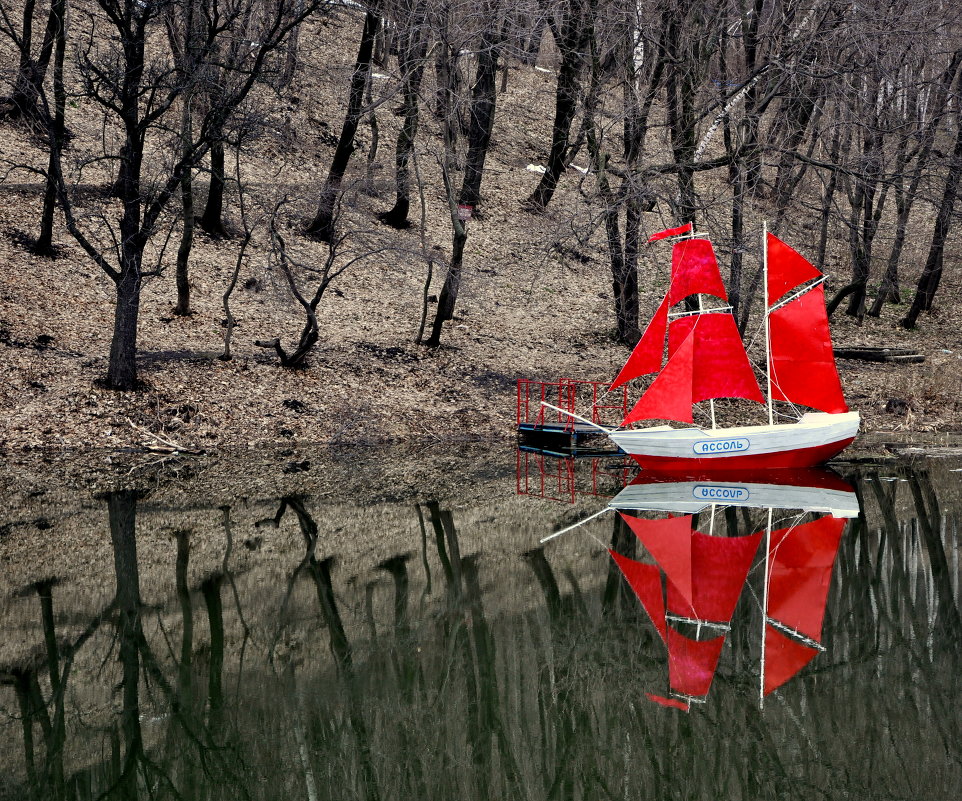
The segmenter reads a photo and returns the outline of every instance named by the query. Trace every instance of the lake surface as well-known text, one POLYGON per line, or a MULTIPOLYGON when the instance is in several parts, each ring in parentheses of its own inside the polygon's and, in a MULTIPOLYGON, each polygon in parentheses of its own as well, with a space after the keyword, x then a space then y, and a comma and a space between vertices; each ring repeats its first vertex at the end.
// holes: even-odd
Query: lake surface
POLYGON ((271 466, 166 464, 117 470, 109 486, 88 487, 39 469, 7 492, 0 527, 0 799, 560 799, 955 798, 962 795, 962 672, 959 547, 962 494, 960 463, 938 460, 840 465, 839 476, 805 477, 800 496, 788 481, 763 489, 759 480, 636 485, 618 496, 635 473, 615 458, 571 461, 501 451, 412 458, 280 459, 271 466), (682 602, 706 608, 731 574, 735 594, 730 619, 702 626, 677 609, 682 602), (542 545, 539 539, 606 508, 613 495, 628 517, 609 511, 542 545), (719 539, 744 544, 744 576, 733 557, 708 555, 719 539), (664 610, 637 581, 655 575, 664 610), (823 504, 851 517, 800 511, 798 497, 811 509, 823 504), (775 585, 778 576, 805 589, 790 597, 775 585), (635 592, 608 548, 637 574, 635 592), (669 516, 672 498, 690 504, 669 516), (710 507, 719 498, 745 504, 710 507))

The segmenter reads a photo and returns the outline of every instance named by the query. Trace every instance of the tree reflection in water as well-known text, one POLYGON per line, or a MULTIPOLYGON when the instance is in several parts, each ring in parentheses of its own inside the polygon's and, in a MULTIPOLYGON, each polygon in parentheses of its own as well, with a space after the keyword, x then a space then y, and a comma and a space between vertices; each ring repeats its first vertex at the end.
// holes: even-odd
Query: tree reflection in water
MULTIPOLYGON (((104 495, 113 560, 113 596, 100 612, 80 622, 58 603, 59 581, 48 578, 23 589, 16 603, 33 605, 36 623, 34 656, 0 668, 3 742, 1 799, 6 799, 357 798, 477 799, 528 798, 906 797, 928 792, 947 798, 962 792, 962 725, 956 712, 961 688, 957 489, 929 470, 868 470, 853 478, 865 515, 849 523, 837 556, 824 625, 826 650, 758 711, 757 684, 760 579, 755 571, 738 606, 709 702, 688 714, 648 704, 644 695, 665 680, 660 643, 618 570, 594 543, 553 549, 516 541, 514 551, 492 550, 459 532, 455 510, 435 501, 396 509, 408 519, 413 539, 360 572, 327 551, 331 512, 309 496, 283 497, 265 535, 268 541, 295 525, 303 547, 277 587, 236 579, 232 509, 220 507, 224 552, 217 571, 192 571, 194 549, 219 533, 190 527, 172 530, 170 600, 156 608, 144 604, 137 531, 138 495, 123 491, 104 495)), ((621 553, 639 558, 637 541, 617 515, 593 529, 621 553)), ((757 523, 746 510, 729 509, 715 521, 716 533, 733 537, 757 523)))

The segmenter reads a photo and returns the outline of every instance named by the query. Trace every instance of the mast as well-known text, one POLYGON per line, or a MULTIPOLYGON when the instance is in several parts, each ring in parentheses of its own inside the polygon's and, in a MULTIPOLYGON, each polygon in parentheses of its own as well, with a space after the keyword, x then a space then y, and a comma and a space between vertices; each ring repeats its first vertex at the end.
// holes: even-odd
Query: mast
MULTIPOLYGON (((762 613, 761 642, 760 679, 759 690, 759 710, 764 709, 765 667, 765 650, 768 605, 770 549, 773 514, 771 506, 768 511, 768 517, 764 544, 765 552, 765 563, 764 568, 762 613)), ((766 292, 766 308, 767 306, 767 290, 766 292)))
MULTIPOLYGON (((714 398, 709 399, 710 407, 712 430, 717 428, 716 416, 714 398)), ((698 310, 701 314, 704 310, 702 295, 698 294, 698 310)))
POLYGON ((764 293, 765 329, 766 372, 768 416, 769 425, 774 425, 773 413, 771 357, 769 303, 768 272, 767 221, 763 221, 762 243, 763 249, 763 289, 764 293))

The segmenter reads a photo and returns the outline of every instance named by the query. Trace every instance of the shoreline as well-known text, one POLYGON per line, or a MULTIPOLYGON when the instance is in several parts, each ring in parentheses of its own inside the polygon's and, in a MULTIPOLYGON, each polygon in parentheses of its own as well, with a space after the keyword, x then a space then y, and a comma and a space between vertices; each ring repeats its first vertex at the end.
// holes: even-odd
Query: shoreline
MULTIPOLYGON (((119 489, 136 488, 156 489, 157 483, 192 481, 198 474, 209 474, 212 485, 223 484, 223 490, 214 493, 226 497, 273 490, 280 492, 314 490, 323 485, 332 493, 382 491, 379 487, 413 489, 419 481, 449 489, 464 483, 465 477, 494 467, 502 471, 519 450, 516 438, 492 437, 468 439, 418 439, 389 443, 362 443, 331 445, 319 442, 284 442, 247 447, 217 447, 201 453, 168 453, 132 448, 69 449, 42 447, 0 452, 0 476, 11 493, 48 492, 54 485, 64 490, 87 490, 94 495, 119 489), (235 474, 245 479, 233 488, 235 474)), ((860 436, 836 458, 821 466, 836 471, 867 464, 892 464, 922 460, 962 460, 962 432, 901 432, 872 432, 860 436)), ((544 454, 545 458, 587 461, 594 459, 629 459, 626 455, 613 450, 607 453, 561 457, 555 454, 544 454)))

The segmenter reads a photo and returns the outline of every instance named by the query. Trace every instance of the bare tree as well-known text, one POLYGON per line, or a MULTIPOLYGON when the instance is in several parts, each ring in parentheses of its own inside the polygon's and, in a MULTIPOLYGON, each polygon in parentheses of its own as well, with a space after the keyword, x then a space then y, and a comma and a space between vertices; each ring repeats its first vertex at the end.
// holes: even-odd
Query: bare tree
MULTIPOLYGON (((201 55, 203 28, 201 3, 196 0, 185 0, 182 5, 170 5, 165 11, 164 20, 179 82, 186 87, 180 99, 181 112, 180 129, 180 151, 181 159, 189 155, 193 137, 193 106, 197 87, 191 79, 197 69, 197 62, 201 55)), ((176 278, 177 300, 173 310, 176 315, 185 316, 190 314, 190 288, 188 265, 193 242, 194 220, 193 170, 188 169, 183 172, 180 188, 182 208, 182 229, 176 264, 176 278)))
MULTIPOLYGON (((351 237, 358 238, 356 233, 339 233, 326 243, 326 250, 319 264, 313 254, 298 258, 293 254, 279 227, 279 212, 286 201, 282 201, 276 205, 269 224, 273 255, 276 266, 283 276, 289 292, 302 311, 305 319, 303 326, 294 347, 289 350, 283 346, 280 337, 255 341, 257 346, 274 349, 283 366, 289 368, 300 368, 306 366, 306 360, 320 338, 320 328, 317 317, 317 308, 326 291, 337 278, 359 262, 374 255, 380 249, 367 247, 362 243, 353 251, 350 246, 351 237)), ((337 207, 331 224, 337 221, 337 207)))
POLYGON ((162 46, 154 46, 161 5, 130 0, 101 0, 78 11, 77 29, 81 36, 78 65, 85 93, 102 109, 108 124, 116 126, 121 138, 118 187, 122 212, 116 231, 103 216, 94 225, 82 219, 59 153, 54 160, 54 171, 68 230, 89 257, 113 280, 116 291, 114 330, 105 382, 108 387, 126 391, 137 386, 136 353, 140 298, 144 279, 159 272, 161 264, 145 265, 145 255, 175 194, 182 187, 185 174, 197 165, 210 148, 213 133, 219 130, 257 84, 269 55, 281 47, 292 27, 318 7, 322 0, 303 4, 290 0, 255 6, 246 0, 220 0, 203 14, 203 41, 189 76, 179 72, 162 46), (153 160, 146 141, 166 127, 182 131, 184 126, 167 121, 176 104, 203 76, 205 67, 216 59, 229 79, 219 101, 197 120, 189 143, 182 142, 178 157, 170 164, 153 160), (256 45, 231 50, 221 44, 251 14, 256 14, 260 32, 256 45), (160 179, 148 182, 145 169, 148 165, 160 179), (232 52, 237 60, 224 60, 232 52))

